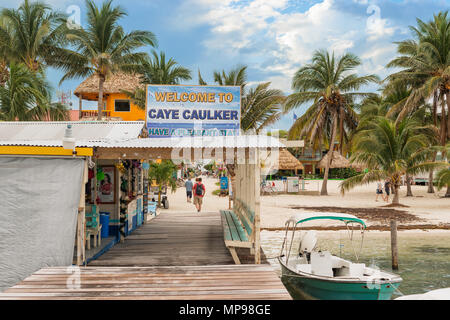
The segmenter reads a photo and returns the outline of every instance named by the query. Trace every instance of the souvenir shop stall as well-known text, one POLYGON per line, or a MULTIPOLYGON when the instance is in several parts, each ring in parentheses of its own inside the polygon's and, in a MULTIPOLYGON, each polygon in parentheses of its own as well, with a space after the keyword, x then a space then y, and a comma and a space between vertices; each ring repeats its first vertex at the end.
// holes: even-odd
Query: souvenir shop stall
POLYGON ((94 161, 90 162, 89 166, 88 181, 85 188, 86 199, 85 228, 85 244, 87 251, 102 245, 102 239, 107 239, 113 245, 120 241, 124 241, 128 235, 145 222, 146 218, 148 198, 148 183, 147 174, 149 166, 148 162, 143 160, 120 159, 116 160, 98 158, 94 161))

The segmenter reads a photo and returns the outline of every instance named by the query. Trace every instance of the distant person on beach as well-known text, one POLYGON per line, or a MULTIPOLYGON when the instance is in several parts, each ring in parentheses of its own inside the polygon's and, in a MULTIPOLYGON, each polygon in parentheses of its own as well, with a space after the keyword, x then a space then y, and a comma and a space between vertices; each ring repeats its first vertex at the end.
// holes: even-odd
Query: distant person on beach
POLYGON ((381 181, 379 181, 377 185, 376 194, 376 200, 374 201, 378 202, 378 199, 381 194, 381 196, 382 200, 385 201, 385 198, 383 192, 383 185, 381 181))
POLYGON ((196 183, 193 188, 194 194, 194 204, 196 207, 198 212, 201 212, 202 202, 203 204, 203 198, 205 194, 206 190, 204 185, 202 183, 202 178, 197 178, 196 181, 196 183))
POLYGON ((186 192, 187 196, 187 201, 189 204, 192 200, 192 196, 193 184, 190 177, 188 177, 188 179, 185 183, 186 192))
POLYGON ((385 182, 385 186, 384 184, 386 194, 385 199, 386 202, 389 202, 389 198, 390 194, 391 184, 389 180, 387 179, 385 182))

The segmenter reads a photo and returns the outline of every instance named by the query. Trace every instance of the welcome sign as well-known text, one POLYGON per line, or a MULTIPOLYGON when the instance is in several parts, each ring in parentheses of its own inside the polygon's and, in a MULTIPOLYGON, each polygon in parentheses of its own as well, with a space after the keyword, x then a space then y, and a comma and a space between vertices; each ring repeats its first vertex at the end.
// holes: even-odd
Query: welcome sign
POLYGON ((146 120, 149 138, 179 137, 194 136, 235 136, 239 134, 241 113, 241 92, 239 86, 189 86, 167 85, 147 85, 147 101, 146 120))

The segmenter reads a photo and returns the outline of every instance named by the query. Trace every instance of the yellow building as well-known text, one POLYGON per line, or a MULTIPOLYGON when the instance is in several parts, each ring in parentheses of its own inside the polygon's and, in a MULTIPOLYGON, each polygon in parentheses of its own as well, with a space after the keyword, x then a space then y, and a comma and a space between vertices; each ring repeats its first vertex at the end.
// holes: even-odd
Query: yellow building
MULTIPOLYGON (((133 104, 131 100, 122 90, 131 92, 140 87, 144 88, 140 81, 139 76, 120 73, 119 74, 111 75, 107 78, 104 84, 104 106, 103 117, 107 119, 127 121, 141 121, 145 120, 145 110, 141 109, 137 105, 133 104)), ((93 75, 81 83, 76 89, 74 93, 79 99, 79 120, 97 119, 98 110, 83 110, 82 103, 83 100, 92 101, 98 101, 99 80, 97 75, 93 75)))

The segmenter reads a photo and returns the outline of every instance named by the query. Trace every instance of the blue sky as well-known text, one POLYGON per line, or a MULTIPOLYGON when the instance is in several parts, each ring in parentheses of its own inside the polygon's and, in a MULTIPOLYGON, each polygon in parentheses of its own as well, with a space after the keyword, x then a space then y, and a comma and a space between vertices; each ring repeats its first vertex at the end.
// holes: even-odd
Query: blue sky
MULTIPOLYGON (((248 65, 248 80, 251 85, 261 82, 272 82, 272 86, 282 90, 287 94, 291 93, 290 85, 292 77, 296 70, 308 62, 316 49, 334 50, 338 55, 348 51, 357 54, 364 63, 357 71, 361 74, 376 74, 383 78, 390 72, 384 67, 396 53, 396 47, 393 42, 409 38, 410 34, 408 26, 415 25, 416 17, 425 20, 431 20, 433 13, 450 9, 450 0, 242 0, 115 0, 115 3, 124 7, 129 15, 121 21, 126 30, 149 30, 156 34, 159 44, 157 50, 161 50, 184 66, 192 69, 193 79, 185 84, 197 84, 197 70, 201 69, 202 77, 212 85, 212 73, 217 70, 227 70, 238 65, 248 65)), ((84 0, 46 0, 52 7, 65 12, 75 6, 79 8, 83 25, 85 11, 84 0)), ((48 76, 54 88, 58 90, 58 84, 62 74, 56 70, 48 70, 48 76)), ((293 113, 284 117, 273 127, 287 129, 292 125, 293 113)), ((64 90, 74 90, 81 80, 65 81, 59 89, 64 90)), ((11 0, 2 0, 1 6, 10 7, 17 7, 21 1, 11 0)), ((295 113, 301 115, 307 106, 301 106, 295 113)), ((377 87, 371 86, 366 91, 374 91, 377 87)), ((79 105, 74 98, 74 109, 79 105)))

